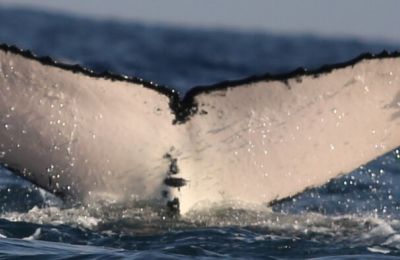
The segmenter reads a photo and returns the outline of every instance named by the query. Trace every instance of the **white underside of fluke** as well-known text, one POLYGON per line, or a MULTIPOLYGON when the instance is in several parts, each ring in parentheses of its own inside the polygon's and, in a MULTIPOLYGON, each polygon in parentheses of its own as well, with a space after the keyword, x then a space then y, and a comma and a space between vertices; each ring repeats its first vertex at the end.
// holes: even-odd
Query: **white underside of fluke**
POLYGON ((400 58, 367 59, 350 66, 317 75, 302 75, 282 81, 268 80, 201 92, 193 97, 199 108, 185 123, 173 124, 175 116, 169 105, 169 97, 155 90, 136 83, 93 77, 42 63, 15 53, 0 50, 0 163, 16 170, 26 178, 52 192, 66 194, 84 201, 98 196, 118 201, 134 198, 141 200, 162 201, 178 198, 181 212, 185 213, 196 205, 226 201, 239 201, 255 204, 262 204, 294 195, 309 187, 320 185, 334 177, 348 172, 400 146, 400 58))

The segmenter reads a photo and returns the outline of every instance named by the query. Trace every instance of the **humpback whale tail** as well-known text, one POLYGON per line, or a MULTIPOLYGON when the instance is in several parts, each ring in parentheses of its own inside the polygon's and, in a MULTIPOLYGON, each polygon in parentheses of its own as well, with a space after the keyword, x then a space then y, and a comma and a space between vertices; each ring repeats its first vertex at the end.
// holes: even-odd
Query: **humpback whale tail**
POLYGON ((121 200, 133 198, 164 203, 183 213, 204 202, 235 201, 258 204, 267 204, 296 194, 308 188, 322 184, 400 146, 400 53, 361 56, 347 63, 332 65, 310 72, 300 69, 285 75, 267 75, 191 89, 182 100, 175 91, 139 79, 105 73, 97 74, 80 66, 61 64, 47 57, 39 58, 30 53, 11 46, 0 45, 0 163, 20 174, 27 179, 51 192, 84 201, 99 197, 115 200, 121 200))

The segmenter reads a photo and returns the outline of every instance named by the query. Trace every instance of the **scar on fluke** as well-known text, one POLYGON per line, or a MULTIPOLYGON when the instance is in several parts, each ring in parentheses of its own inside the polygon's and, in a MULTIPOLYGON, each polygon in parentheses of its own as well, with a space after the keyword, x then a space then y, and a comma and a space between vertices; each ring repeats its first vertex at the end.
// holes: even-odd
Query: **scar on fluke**
POLYGON ((168 160, 170 164, 169 167, 169 171, 168 169, 167 175, 173 175, 178 173, 179 171, 177 164, 177 159, 172 157, 173 156, 169 153, 166 153, 163 157, 163 158, 168 160))
MULTIPOLYGON (((163 159, 166 159, 169 163, 169 165, 166 174, 166 178, 165 178, 163 183, 170 188, 177 188, 179 191, 181 187, 186 186, 187 180, 184 179, 179 177, 174 177, 178 175, 180 171, 178 165, 178 159, 173 156, 172 153, 175 149, 172 146, 170 150, 171 151, 164 154, 163 159)), ((166 206, 170 213, 174 214, 179 212, 180 204, 179 199, 176 197, 169 197, 171 196, 170 191, 164 189, 161 193, 162 197, 168 199, 166 206)))
POLYGON ((167 208, 170 212, 170 213, 174 214, 178 214, 179 213, 180 205, 179 200, 178 198, 174 198, 173 200, 167 202, 167 208))
POLYGON ((173 177, 179 173, 179 170, 177 162, 178 162, 176 157, 175 159, 170 153, 166 153, 163 157, 163 158, 168 160, 169 162, 169 167, 167 172, 167 176, 164 180, 164 184, 170 187, 174 188, 178 188, 178 190, 188 182, 184 179, 179 177, 173 177))
POLYGON ((186 180, 182 178, 168 177, 164 180, 164 184, 171 187, 181 189, 179 188, 185 186, 187 182, 186 180))

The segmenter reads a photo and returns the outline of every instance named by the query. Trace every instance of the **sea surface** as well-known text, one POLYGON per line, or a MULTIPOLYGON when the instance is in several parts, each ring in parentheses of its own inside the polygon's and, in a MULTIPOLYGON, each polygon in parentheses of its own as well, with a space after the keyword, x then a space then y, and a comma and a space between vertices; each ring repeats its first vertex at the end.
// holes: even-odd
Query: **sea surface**
MULTIPOLYGON (((167 259, 195 257, 202 258, 240 258, 285 259, 289 258, 354 259, 391 259, 400 256, 400 148, 354 171, 273 207, 238 208, 234 205, 220 205, 203 212, 191 212, 188 216, 171 218, 161 213, 159 209, 144 205, 93 205, 89 207, 69 207, 59 199, 23 180, 7 170, 0 168, 0 258, 57 259, 71 258, 80 259, 160 258, 167 259)), ((0 7, 0 42, 28 49, 39 55, 48 55, 66 63, 78 63, 99 72, 107 70, 140 78, 177 89, 182 95, 192 87, 245 77, 256 74, 288 72, 300 66, 312 69, 322 65, 346 61, 364 52, 377 53, 385 49, 390 51, 399 49, 399 44, 343 38, 323 38, 311 35, 282 35, 263 32, 251 32, 171 27, 163 25, 97 20, 23 9, 0 7)))

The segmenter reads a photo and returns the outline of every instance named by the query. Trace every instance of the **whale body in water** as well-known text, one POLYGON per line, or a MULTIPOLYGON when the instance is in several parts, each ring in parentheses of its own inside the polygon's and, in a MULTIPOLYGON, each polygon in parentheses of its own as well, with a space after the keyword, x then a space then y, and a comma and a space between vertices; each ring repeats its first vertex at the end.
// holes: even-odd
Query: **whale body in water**
POLYGON ((96 198, 118 201, 134 199, 166 204, 171 208, 184 213, 197 205, 226 201, 238 201, 254 204, 266 204, 298 194, 308 188, 318 186, 339 175, 344 174, 400 146, 400 53, 382 53, 376 56, 367 54, 345 63, 327 66, 315 71, 297 70, 288 74, 259 76, 191 89, 182 99, 174 90, 139 79, 109 73, 97 74, 80 66, 63 64, 46 57, 39 57, 13 46, 0 45, 0 163, 39 186, 56 194, 84 202, 96 198))

